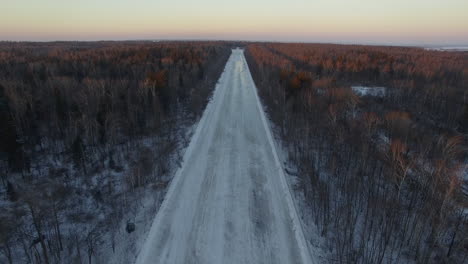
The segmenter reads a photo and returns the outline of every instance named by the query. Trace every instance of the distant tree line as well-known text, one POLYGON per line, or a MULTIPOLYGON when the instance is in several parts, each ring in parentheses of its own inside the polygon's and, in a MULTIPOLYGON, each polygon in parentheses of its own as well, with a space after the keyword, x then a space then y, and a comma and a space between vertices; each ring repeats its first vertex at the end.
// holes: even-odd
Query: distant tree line
POLYGON ((78 45, 3 43, 0 47, 0 102, 1 112, 0 119, 2 128, 1 152, 7 154, 10 168, 16 170, 27 169, 28 161, 27 149, 51 143, 54 151, 74 150, 79 154, 81 148, 109 143, 115 144, 131 138, 154 132, 165 122, 171 120, 171 114, 179 109, 184 108, 189 115, 196 117, 201 114, 211 87, 197 85, 212 76, 214 65, 219 68, 219 63, 214 63, 221 57, 225 58, 227 49, 221 45, 213 43, 165 43, 159 44, 137 43, 128 44, 114 43, 88 44, 92 46, 78 45))
POLYGON ((71 263, 92 262, 100 244, 111 245, 114 251, 121 219, 141 203, 139 189, 150 184, 155 188, 162 188, 168 184, 161 177, 167 173, 173 156, 184 144, 186 129, 200 117, 230 54, 230 47, 224 42, 90 42, 19 43, 1 42, 0 47, 0 201, 2 208, 0 215, 0 263, 71 263))
POLYGON ((247 46, 246 57, 263 102, 288 151, 291 162, 298 167, 299 187, 313 213, 312 218, 304 221, 316 226, 325 239, 332 263, 401 263, 409 260, 418 263, 465 263, 468 258, 468 219, 466 212, 468 197, 462 190, 467 186, 462 177, 467 158, 468 82, 468 54, 431 51, 418 48, 314 44, 270 44, 254 43, 247 46), (350 85, 386 86, 386 95, 382 97, 360 96, 353 92, 350 85))

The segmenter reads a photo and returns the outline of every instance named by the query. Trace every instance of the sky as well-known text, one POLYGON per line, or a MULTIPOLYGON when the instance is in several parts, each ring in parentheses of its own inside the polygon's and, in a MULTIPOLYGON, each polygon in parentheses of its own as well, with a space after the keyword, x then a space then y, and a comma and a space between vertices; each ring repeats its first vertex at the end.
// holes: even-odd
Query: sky
POLYGON ((77 40, 194 39, 236 40, 298 42, 323 42, 402 45, 468 45, 468 0, 237 0, 233 1, 221 0, 0 0, 0 40, 29 41, 77 40))

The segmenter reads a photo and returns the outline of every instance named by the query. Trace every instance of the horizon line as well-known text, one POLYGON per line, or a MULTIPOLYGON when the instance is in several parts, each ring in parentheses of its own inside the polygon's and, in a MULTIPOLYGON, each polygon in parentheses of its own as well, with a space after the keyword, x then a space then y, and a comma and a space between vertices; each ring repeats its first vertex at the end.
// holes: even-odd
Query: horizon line
POLYGON ((140 39, 136 38, 134 39, 107 39, 85 40, 81 40, 77 39, 73 40, 60 39, 40 40, 0 40, 0 43, 10 42, 13 43, 47 43, 70 42, 94 43, 103 42, 162 42, 169 41, 182 42, 187 41, 202 42, 206 41, 223 42, 248 42, 253 43, 257 42, 264 43, 276 43, 321 44, 350 45, 377 46, 409 47, 433 47, 462 48, 468 48, 468 43, 455 43, 447 44, 425 43, 416 43, 394 42, 363 42, 355 41, 357 42, 349 41, 309 41, 293 40, 289 41, 283 40, 267 40, 261 39, 257 40, 239 39, 231 39, 199 38, 170 38, 150 39, 152 38, 140 39))

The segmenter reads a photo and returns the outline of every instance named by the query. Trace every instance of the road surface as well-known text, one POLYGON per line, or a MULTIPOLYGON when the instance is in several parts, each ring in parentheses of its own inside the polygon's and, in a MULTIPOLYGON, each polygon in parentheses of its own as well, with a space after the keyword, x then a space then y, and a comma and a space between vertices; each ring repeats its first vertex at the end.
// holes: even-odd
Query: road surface
POLYGON ((286 182, 258 96, 242 50, 234 48, 216 88, 212 99, 204 113, 184 156, 182 167, 177 172, 136 261, 137 264, 161 263, 201 263, 205 264, 252 263, 278 264, 295 263, 311 263, 309 252, 286 182))

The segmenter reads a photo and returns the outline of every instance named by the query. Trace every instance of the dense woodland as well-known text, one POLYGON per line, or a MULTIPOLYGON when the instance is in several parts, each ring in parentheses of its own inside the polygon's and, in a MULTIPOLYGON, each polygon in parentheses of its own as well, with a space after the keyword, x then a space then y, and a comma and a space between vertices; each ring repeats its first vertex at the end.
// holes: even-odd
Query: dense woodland
POLYGON ((403 263, 410 261, 417 263, 468 263, 468 199, 464 177, 467 161, 468 105, 468 53, 431 51, 420 48, 311 44, 252 43, 247 46, 246 55, 249 66, 266 109, 285 145, 291 163, 297 166, 298 187, 312 213, 311 219, 303 219, 304 224, 317 227, 326 244, 328 262, 335 263, 403 263), (386 88, 385 96, 360 95, 353 92, 352 85, 378 86, 386 88))
MULTIPOLYGON (((468 204, 466 174, 468 138, 468 53, 431 51, 418 48, 316 44, 244 43, 248 63, 266 110, 288 153, 292 167, 288 171, 300 179, 296 189, 312 213, 302 223, 316 228, 325 241, 327 263, 468 263, 468 204), (360 95, 352 90, 353 85, 386 87, 384 96, 360 95)), ((13 43, 0 43, 0 263, 94 263, 104 247, 118 253, 122 223, 128 220, 124 234, 133 232, 136 212, 142 210, 144 189, 154 193, 164 189, 170 179, 170 169, 180 161, 178 154, 190 138, 188 131, 200 116, 230 53, 230 44, 219 42, 99 42, 13 43)), ((154 208, 148 211, 148 220, 154 216, 154 208)))
MULTIPOLYGON (((179 162, 178 152, 187 142, 187 131, 201 115, 230 54, 229 45, 219 42, 97 42, 16 43, 2 42, 0 46, 0 196, 0 263, 59 263, 92 263, 102 247, 115 249, 117 233, 121 222, 140 206, 137 193, 148 187, 156 189, 167 185, 171 162, 179 162)), ((135 223, 127 224, 128 233, 133 232, 135 223)))

